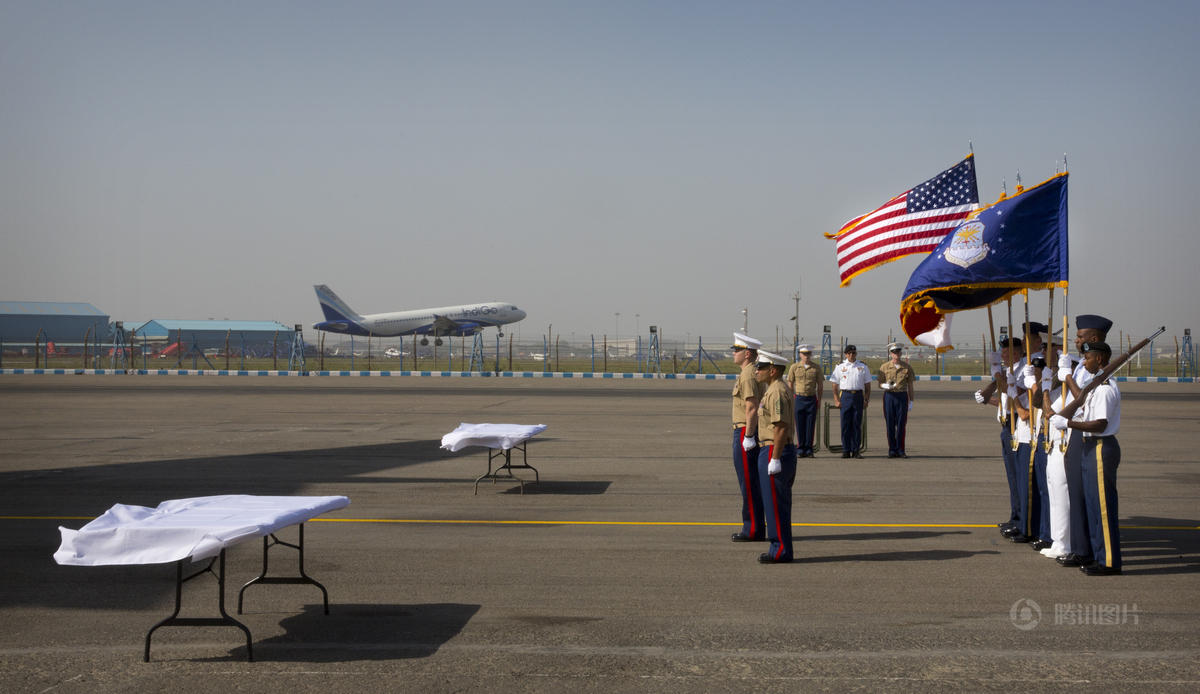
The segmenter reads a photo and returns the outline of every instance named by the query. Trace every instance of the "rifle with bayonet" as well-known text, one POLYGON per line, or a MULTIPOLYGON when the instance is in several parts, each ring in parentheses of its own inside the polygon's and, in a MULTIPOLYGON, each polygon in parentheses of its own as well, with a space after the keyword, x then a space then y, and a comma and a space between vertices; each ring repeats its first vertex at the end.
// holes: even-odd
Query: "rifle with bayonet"
POLYGON ((1103 384, 1127 362, 1133 356, 1165 331, 1165 326, 1158 329, 1155 333, 1142 340, 1125 353, 1117 357, 1110 359, 1109 364, 1102 369, 1087 385, 1082 388, 1076 397, 1058 413, 1069 420, 1086 400, 1087 396, 1096 388, 1103 384))

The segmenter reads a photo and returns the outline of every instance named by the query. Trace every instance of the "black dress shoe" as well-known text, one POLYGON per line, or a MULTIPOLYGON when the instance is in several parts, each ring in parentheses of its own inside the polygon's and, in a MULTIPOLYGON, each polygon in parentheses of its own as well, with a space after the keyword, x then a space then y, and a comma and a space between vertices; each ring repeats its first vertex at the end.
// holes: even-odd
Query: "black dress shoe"
POLYGON ((889 458, 894 458, 899 457, 897 453, 891 452, 889 452, 887 456, 889 458))
POLYGON ((859 452, 855 452, 853 455, 853 458, 862 459, 863 455, 859 452))
POLYGON ((907 454, 903 452, 902 452, 898 454, 898 457, 906 459, 908 458, 907 454))
POLYGON ((1001 530, 1001 534, 1007 537, 1013 537, 1011 536, 1022 534, 1020 530, 1016 525, 1010 525, 1001 530))
POLYGON ((1049 547, 1054 543, 1045 540, 1037 539, 1030 543, 1031 548, 1036 551, 1040 551, 1049 547))
POLYGON ((1027 543, 1031 541, 1031 539, 1029 536, 1022 534, 1015 534, 1007 536, 1010 542, 1017 543, 1027 543))
POLYGON ((758 562, 762 564, 772 564, 789 563, 793 560, 790 558, 775 559, 771 557, 766 553, 762 553, 758 558, 758 562))
POLYGON ((731 541, 736 542, 751 542, 762 541, 763 538, 757 538, 747 535, 743 533, 739 532, 731 535, 731 541))
POLYGON ((1087 575, 1094 576, 1121 575, 1121 569, 1119 568, 1105 566, 1098 563, 1092 563, 1080 567, 1080 570, 1087 575))
POLYGON ((1072 553, 1065 556, 1056 558, 1056 562, 1061 566, 1066 567, 1082 567, 1087 563, 1076 554, 1072 553))
POLYGON ((851 456, 852 455, 848 452, 843 452, 841 457, 845 459, 846 458, 850 458, 851 456))

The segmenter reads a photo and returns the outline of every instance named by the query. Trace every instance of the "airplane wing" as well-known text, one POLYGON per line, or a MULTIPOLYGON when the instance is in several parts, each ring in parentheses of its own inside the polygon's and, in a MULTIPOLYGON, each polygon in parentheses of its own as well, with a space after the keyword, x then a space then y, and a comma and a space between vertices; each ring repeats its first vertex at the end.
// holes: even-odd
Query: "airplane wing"
POLYGON ((472 335, 482 330, 486 325, 475 321, 456 321, 445 316, 435 315, 432 322, 415 330, 416 334, 444 336, 461 336, 472 335))
POLYGON ((435 315, 431 328, 432 332, 436 335, 450 335, 455 334, 458 329, 459 324, 448 317, 435 315))

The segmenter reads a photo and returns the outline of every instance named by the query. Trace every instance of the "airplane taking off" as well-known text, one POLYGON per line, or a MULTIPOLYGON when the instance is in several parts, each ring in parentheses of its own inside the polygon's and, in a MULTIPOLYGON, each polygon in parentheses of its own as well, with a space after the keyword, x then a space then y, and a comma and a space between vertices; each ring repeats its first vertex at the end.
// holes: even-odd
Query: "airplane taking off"
MULTIPOLYGON (((385 313, 362 315, 355 312, 326 285, 314 285, 316 294, 326 320, 313 325, 313 329, 342 334, 379 337, 389 337, 414 334, 435 336, 436 344, 441 344, 440 336, 462 336, 475 334, 487 327, 501 328, 505 324, 518 322, 526 317, 526 313, 510 303, 493 302, 385 313)), ((421 344, 427 344, 427 339, 423 339, 421 344)))

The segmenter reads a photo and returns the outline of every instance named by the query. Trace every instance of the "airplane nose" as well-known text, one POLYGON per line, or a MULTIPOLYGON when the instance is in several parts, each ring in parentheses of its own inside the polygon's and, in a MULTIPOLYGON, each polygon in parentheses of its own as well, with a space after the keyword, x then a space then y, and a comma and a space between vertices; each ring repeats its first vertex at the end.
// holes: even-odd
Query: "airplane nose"
POLYGON ((523 320, 526 316, 527 315, 525 311, 518 309, 516 313, 517 313, 518 317, 517 320, 523 320))

